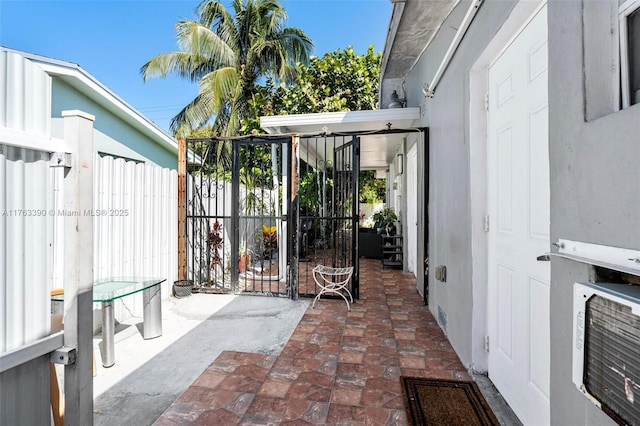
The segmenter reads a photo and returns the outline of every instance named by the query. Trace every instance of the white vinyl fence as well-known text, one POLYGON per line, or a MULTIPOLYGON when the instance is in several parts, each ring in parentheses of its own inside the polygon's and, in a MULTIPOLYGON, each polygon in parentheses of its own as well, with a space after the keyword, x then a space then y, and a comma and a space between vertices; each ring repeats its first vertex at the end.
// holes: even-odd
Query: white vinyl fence
MULTIPOLYGON (((50 287, 52 224, 50 213, 52 206, 52 175, 56 171, 50 167, 49 152, 5 145, 0 145, 0 354, 12 353, 50 335, 50 287)), ((49 401, 49 356, 38 356, 21 365, 5 370, 4 361, 0 375, 1 399, 0 413, 16 410, 23 413, 22 417, 26 424, 40 424, 44 420, 49 421, 48 405, 49 401), (28 401, 24 400, 25 394, 19 390, 28 391, 28 401)), ((9 358, 9 367, 14 364, 9 358)), ((0 416, 0 424, 4 418, 0 416)))
MULTIPOLYGON (((95 156, 94 202, 95 217, 94 228, 94 276, 95 280, 113 277, 157 277, 166 279, 162 286, 162 297, 166 298, 170 295, 172 283, 177 279, 177 171, 146 164, 105 156, 95 156)), ((132 315, 142 318, 143 308, 141 294, 117 300, 114 304, 116 320, 122 320, 132 315)), ((100 324, 99 319, 93 323, 100 324)))
MULTIPOLYGON (((63 266, 70 261, 64 254, 64 217, 69 214, 94 215, 94 279, 111 277, 142 276, 166 278, 162 288, 162 298, 169 297, 172 283, 177 277, 177 171, 95 154, 94 207, 91 212, 64 211, 64 168, 51 167, 50 152, 0 144, 0 355, 24 347, 50 335, 50 290, 63 287, 63 266)), ((25 424, 44 424, 49 422, 49 358, 44 356, 1 373, 2 394, 0 411, 7 412, 6 408, 28 404, 33 408, 15 410, 30 415, 25 424)), ((138 294, 114 303, 116 321, 134 316, 142 318, 142 295, 138 294)), ((100 304, 94 304, 94 330, 100 326, 100 304)))

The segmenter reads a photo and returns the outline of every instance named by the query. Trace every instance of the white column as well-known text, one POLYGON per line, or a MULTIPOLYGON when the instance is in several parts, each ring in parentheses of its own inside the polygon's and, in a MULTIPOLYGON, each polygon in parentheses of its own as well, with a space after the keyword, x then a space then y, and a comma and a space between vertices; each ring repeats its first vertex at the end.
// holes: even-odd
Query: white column
POLYGON ((81 111, 62 111, 64 119, 64 138, 72 149, 72 165, 64 177, 64 210, 73 213, 64 217, 64 253, 65 257, 64 276, 65 307, 64 320, 64 346, 76 348, 76 363, 65 367, 65 425, 93 425, 93 379, 92 372, 93 346, 92 342, 93 328, 92 302, 93 266, 93 216, 90 212, 93 208, 93 177, 94 163, 93 124, 95 117, 81 111))

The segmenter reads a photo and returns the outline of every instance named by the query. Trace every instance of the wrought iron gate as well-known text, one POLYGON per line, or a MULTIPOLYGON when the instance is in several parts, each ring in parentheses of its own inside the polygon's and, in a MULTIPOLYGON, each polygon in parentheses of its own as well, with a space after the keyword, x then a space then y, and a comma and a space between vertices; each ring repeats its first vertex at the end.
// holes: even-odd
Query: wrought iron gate
POLYGON ((359 152, 359 138, 351 136, 322 136, 302 138, 300 142, 300 157, 299 200, 300 209, 298 251, 298 287, 300 296, 315 296, 318 290, 312 276, 312 269, 319 264, 335 267, 354 266, 354 272, 350 289, 354 298, 359 298, 358 223, 359 208, 358 197, 359 152))
POLYGON ((194 291, 216 293, 246 293, 285 296, 292 296, 288 269, 291 250, 287 217, 290 207, 291 179, 290 174, 291 150, 290 137, 251 137, 234 139, 187 139, 187 177, 187 278, 194 282, 194 291))
POLYGON ((292 137, 258 136, 229 139, 187 139, 187 212, 186 216, 187 278, 194 282, 194 291, 214 293, 250 293, 292 297, 316 295, 318 290, 312 277, 312 269, 319 264, 337 267, 354 266, 350 290, 355 298, 359 298, 358 225, 359 206, 358 201, 359 138, 354 136, 320 136, 299 138, 300 163, 292 162, 292 137), (292 174, 294 164, 298 164, 298 179, 294 181, 292 174), (291 193, 298 194, 292 205, 291 193))

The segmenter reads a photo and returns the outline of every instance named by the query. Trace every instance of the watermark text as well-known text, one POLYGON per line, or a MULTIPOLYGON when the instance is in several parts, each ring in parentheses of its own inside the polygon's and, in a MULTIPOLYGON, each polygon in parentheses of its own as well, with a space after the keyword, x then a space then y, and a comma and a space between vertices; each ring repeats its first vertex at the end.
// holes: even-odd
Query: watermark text
POLYGON ((0 211, 3 217, 41 217, 45 216, 68 217, 125 217, 130 215, 129 209, 86 209, 80 210, 58 209, 5 209, 0 211))

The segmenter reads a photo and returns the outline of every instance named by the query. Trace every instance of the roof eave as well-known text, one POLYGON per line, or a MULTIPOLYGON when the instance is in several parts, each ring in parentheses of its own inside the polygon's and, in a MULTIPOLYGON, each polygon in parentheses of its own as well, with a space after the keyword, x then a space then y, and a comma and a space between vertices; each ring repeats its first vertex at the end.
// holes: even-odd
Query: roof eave
POLYGON ((116 110, 130 124, 139 131, 154 140, 161 146, 174 154, 178 153, 178 145, 175 139, 108 88, 98 80, 77 64, 54 59, 8 48, 2 46, 2 50, 17 53, 41 66, 46 73, 53 76, 59 76, 70 77, 73 81, 79 83, 72 86, 87 94, 93 94, 91 98, 97 101, 111 111, 116 110))
POLYGON ((268 134, 291 133, 333 133, 359 131, 374 131, 386 129, 400 129, 413 127, 415 120, 420 119, 420 108, 414 107, 412 108, 405 108, 359 111, 337 112, 272 116, 260 116, 260 125, 268 134))

